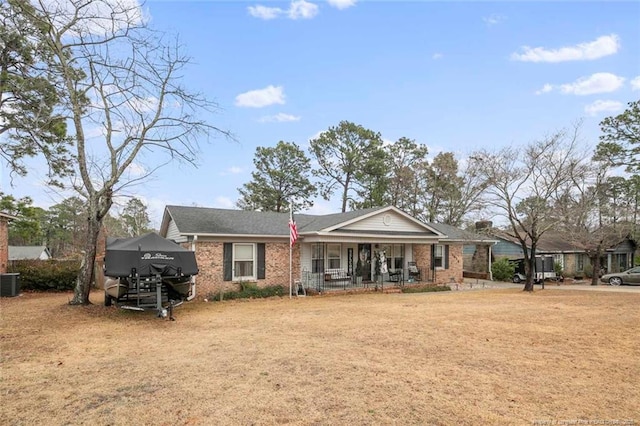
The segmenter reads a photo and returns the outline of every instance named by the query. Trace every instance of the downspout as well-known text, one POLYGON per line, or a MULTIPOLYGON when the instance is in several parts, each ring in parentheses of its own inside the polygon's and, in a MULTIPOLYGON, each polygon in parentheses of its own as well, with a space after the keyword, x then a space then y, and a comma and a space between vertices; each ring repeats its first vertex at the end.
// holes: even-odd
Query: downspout
MULTIPOLYGON (((189 301, 195 298, 196 294, 196 283, 197 275, 196 277, 195 275, 191 277, 191 284, 192 288, 191 295, 186 299, 189 301)), ((197 233, 193 238, 191 242, 191 251, 196 252, 196 244, 198 237, 197 233)))

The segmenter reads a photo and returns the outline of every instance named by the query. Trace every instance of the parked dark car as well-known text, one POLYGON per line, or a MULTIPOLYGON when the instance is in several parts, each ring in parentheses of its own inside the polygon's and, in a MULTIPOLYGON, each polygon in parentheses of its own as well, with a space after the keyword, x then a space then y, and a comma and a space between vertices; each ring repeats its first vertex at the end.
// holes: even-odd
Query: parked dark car
POLYGON ((640 285, 640 266, 621 272, 613 273, 602 275, 600 279, 602 283, 607 283, 613 286, 626 285, 640 285))

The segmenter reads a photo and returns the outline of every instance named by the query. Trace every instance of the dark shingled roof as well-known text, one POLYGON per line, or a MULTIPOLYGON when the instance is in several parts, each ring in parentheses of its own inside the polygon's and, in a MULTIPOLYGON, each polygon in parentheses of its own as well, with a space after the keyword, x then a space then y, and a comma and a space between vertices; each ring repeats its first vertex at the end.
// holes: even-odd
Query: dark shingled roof
POLYGON ((464 230, 450 225, 444 224, 432 223, 428 223, 428 225, 447 236, 449 241, 458 241, 481 242, 485 242, 489 243, 498 241, 495 237, 464 230))
MULTIPOLYGON (((167 206, 167 210, 173 219, 180 232, 186 234, 196 233, 201 234, 216 234, 229 235, 233 234, 246 235, 258 235, 289 236, 288 224, 289 218, 289 213, 264 212, 184 206, 167 206)), ((383 208, 374 208, 364 210, 318 216, 305 214, 294 214, 294 218, 297 224, 299 233, 315 232, 376 211, 383 208)))
POLYGON ((263 212, 183 206, 167 206, 168 211, 181 233, 217 234, 276 235, 288 236, 288 213, 263 212))
POLYGON ((582 251, 585 249, 579 244, 571 242, 559 235, 553 234, 550 232, 546 232, 540 239, 538 243, 538 252, 553 252, 582 251))

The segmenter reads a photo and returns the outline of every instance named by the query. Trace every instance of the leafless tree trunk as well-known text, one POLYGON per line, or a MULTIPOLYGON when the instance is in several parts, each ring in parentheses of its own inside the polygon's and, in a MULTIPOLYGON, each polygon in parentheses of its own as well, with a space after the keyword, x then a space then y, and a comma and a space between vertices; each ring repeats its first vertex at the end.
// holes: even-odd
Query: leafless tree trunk
MULTIPOLYGON (((174 160, 195 164, 199 137, 205 138, 212 133, 228 134, 207 123, 202 115, 215 109, 216 105, 197 93, 190 92, 181 85, 184 68, 190 60, 182 54, 180 46, 147 27, 146 18, 137 3, 106 0, 70 0, 59 2, 40 0, 36 6, 45 17, 36 24, 48 27, 46 42, 54 53, 52 61, 45 65, 58 73, 65 87, 62 110, 72 124, 76 170, 71 186, 87 204, 87 219, 83 265, 79 274, 72 304, 88 304, 91 285, 93 281, 96 246, 102 222, 112 205, 114 196, 126 188, 141 182, 162 166, 174 160), (136 175, 130 173, 131 167, 138 166, 145 160, 144 173, 136 175)), ((42 19, 34 15, 31 20, 42 19)))
POLYGON ((579 151, 578 136, 579 125, 571 133, 561 131, 520 148, 511 146, 492 153, 485 150, 474 153, 471 157, 479 174, 485 178, 488 185, 486 194, 488 205, 494 207, 507 222, 507 234, 519 242, 524 253, 526 277, 524 291, 533 291, 536 250, 541 236, 558 224, 559 219, 553 208, 555 201, 565 187, 573 182, 583 170, 586 153, 579 151))

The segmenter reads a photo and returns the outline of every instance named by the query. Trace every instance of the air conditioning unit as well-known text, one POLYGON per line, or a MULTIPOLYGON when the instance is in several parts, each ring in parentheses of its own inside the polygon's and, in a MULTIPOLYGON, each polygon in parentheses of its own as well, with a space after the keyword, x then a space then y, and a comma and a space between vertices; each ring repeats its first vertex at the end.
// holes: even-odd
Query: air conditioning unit
POLYGON ((20 291, 20 274, 16 273, 10 273, 6 274, 0 274, 0 297, 14 297, 19 295, 20 291))

